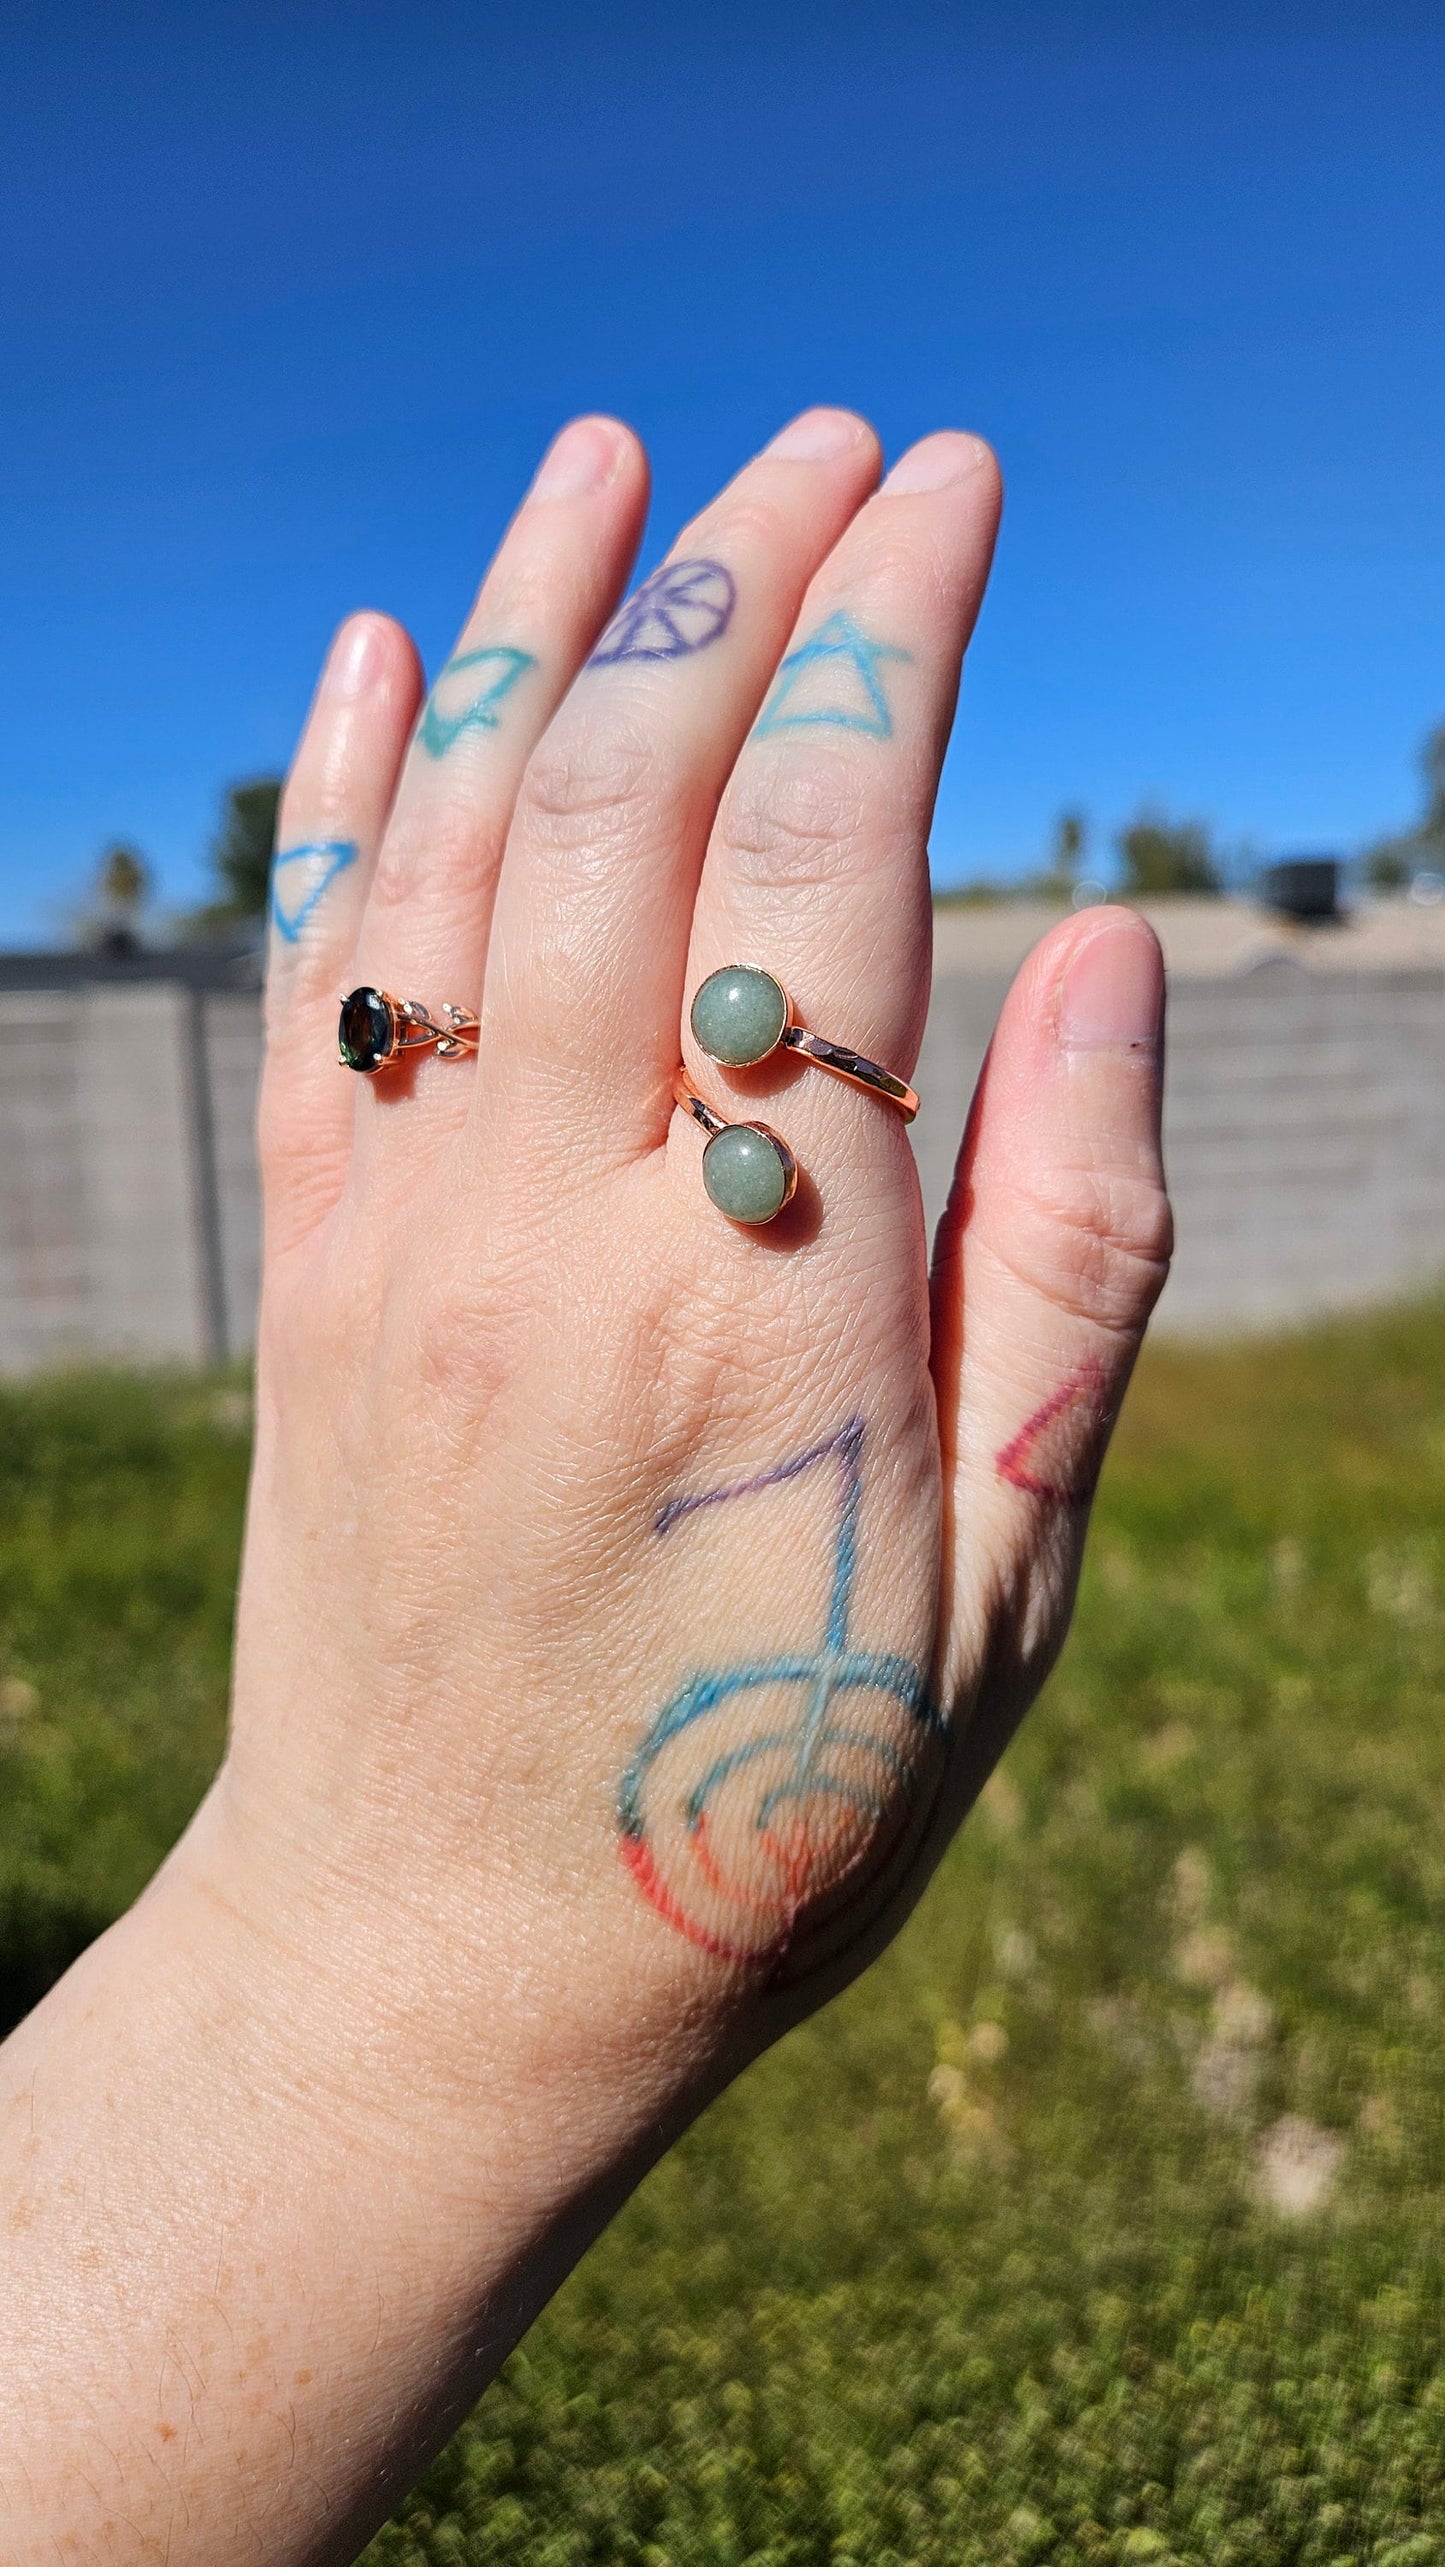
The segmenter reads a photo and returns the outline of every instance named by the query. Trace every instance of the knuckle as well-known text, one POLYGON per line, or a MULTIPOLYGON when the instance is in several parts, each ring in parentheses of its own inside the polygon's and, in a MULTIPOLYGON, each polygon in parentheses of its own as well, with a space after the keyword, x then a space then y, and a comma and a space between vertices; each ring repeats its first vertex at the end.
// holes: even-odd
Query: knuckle
POLYGON ((567 723, 541 741, 527 767, 518 802, 519 823, 542 840, 566 846, 601 821, 623 822, 667 799, 670 762, 659 748, 657 736, 638 716, 613 711, 606 720, 585 719, 567 723))
POLYGON ((872 843, 867 824, 867 792, 854 760, 836 748, 818 744, 802 756, 788 753, 749 761, 730 789, 722 831, 732 865, 750 886, 766 890, 788 890, 802 883, 835 882, 847 878, 872 843))
POLYGON ((733 495, 696 530, 696 542, 689 540, 684 548, 725 562, 744 563, 754 557, 771 564, 785 557, 794 525, 784 507, 757 488, 733 495))
POLYGON ((435 1403, 447 1411, 458 1411, 472 1421, 491 1407, 504 1390, 512 1369, 495 1293, 487 1276, 462 1273, 432 1285, 422 1298, 412 1320, 418 1387, 430 1411, 435 1403))
POLYGON ((1155 1176, 1137 1170, 1083 1169, 1056 1172, 1051 1181, 1015 1197, 1010 1211, 1018 1244, 1007 1252, 1007 1260, 1031 1284, 1065 1313, 1126 1334, 1138 1330, 1151 1311, 1167 1277, 1173 1246, 1172 1216, 1167 1195, 1155 1176))
POLYGON ((426 832, 411 827, 390 835, 379 851, 371 889, 372 906, 384 917, 403 909, 423 894, 429 902, 473 899, 483 877, 495 858, 495 833, 470 810, 442 811, 429 814, 426 832))
MULTIPOLYGON (((877 601, 877 609, 888 617, 902 599, 908 601, 909 622, 925 630, 941 594, 946 594, 947 584, 940 544, 920 539, 916 530, 910 540, 885 531, 875 523, 865 534, 855 566, 856 589, 860 598, 877 601)), ((864 616, 876 610, 864 607, 864 616)), ((904 638, 891 632, 889 638, 904 638)))

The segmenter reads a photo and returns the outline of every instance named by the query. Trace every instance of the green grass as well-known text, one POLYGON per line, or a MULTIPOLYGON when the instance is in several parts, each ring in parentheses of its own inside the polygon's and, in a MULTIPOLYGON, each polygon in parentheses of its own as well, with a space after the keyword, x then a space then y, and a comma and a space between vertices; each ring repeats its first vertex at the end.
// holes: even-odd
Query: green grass
MULTIPOLYGON (((1049 1690, 900 1943, 855 1990, 757 2067, 658 2168, 368 2555, 369 2566, 994 2567, 1037 2561, 1445 2564, 1445 1303, 1250 1349, 1150 1354, 1103 1487, 1075 1636, 1049 1690)), ((3 1397, 9 1468, 0 1496, 0 1810, 0 1979, 24 1991, 135 1888, 201 1785, 216 1748, 244 1457, 234 1391, 75 1382, 3 1397)))
POLYGON ((178 1833, 215 1769, 222 1740, 237 1551, 248 1456, 249 1400, 238 1385, 152 1382, 104 1374, 0 1389, 0 1868, 0 2030, 16 2019, 81 1948, 134 1897, 178 1833))

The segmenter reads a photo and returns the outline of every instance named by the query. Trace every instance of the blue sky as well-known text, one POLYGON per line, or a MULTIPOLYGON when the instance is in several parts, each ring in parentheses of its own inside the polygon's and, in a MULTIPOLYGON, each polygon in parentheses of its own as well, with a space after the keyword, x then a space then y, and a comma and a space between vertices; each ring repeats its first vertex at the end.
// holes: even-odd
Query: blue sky
POLYGON ((1088 810, 1096 848, 1146 799, 1268 854, 1352 846, 1412 813, 1419 736, 1445 712, 1445 35, 1438 7, 1041 4, 690 6, 260 4, 67 9, 6 0, 0 29, 0 942, 46 941, 107 836, 137 840, 173 901, 196 897, 223 783, 285 763, 329 629, 358 603, 400 614, 437 666, 495 537, 555 423, 585 406, 617 410, 646 436, 657 471, 650 549, 792 411, 816 399, 850 402, 874 417, 890 450, 944 422, 992 436, 1010 488, 995 585, 974 650, 933 841, 939 879, 1036 865, 1062 803, 1088 810))

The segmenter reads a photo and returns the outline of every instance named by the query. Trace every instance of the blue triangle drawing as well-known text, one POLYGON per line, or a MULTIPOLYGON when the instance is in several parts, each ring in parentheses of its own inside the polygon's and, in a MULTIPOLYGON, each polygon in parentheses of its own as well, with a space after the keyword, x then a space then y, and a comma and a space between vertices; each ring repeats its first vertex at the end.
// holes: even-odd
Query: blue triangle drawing
POLYGON ((810 640, 782 661, 775 688, 757 724, 755 736, 814 726, 839 727, 886 739, 892 735, 892 717, 876 671, 880 661, 909 659, 910 654, 895 646, 871 641, 845 611, 829 616, 810 640), (810 671, 826 671, 822 685, 806 685, 810 671), (795 701, 799 687, 806 687, 802 704, 795 701))
POLYGON ((278 852, 272 866, 271 911, 277 930, 287 942, 297 943, 305 924, 334 879, 357 859, 358 848, 354 841, 326 841, 305 843, 278 852), (299 899, 287 905, 281 880, 282 870, 309 861, 318 868, 299 899))

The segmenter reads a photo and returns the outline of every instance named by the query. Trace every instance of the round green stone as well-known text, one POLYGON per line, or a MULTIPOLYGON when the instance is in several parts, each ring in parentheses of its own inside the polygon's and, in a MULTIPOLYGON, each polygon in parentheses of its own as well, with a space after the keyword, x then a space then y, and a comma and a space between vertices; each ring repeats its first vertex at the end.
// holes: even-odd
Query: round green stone
POLYGON ((787 1025, 788 1010, 785 992, 772 976, 761 969, 734 965, 715 972, 700 986, 692 1004, 691 1023, 695 1038, 708 1057, 727 1066, 746 1066, 762 1061, 776 1047, 787 1025))
POLYGON ((756 1226, 769 1222, 782 1210, 789 1193, 789 1166, 782 1149, 771 1136, 753 1125, 739 1124, 726 1127, 709 1140, 702 1159, 703 1182, 709 1197, 721 1212, 736 1222, 756 1226))

